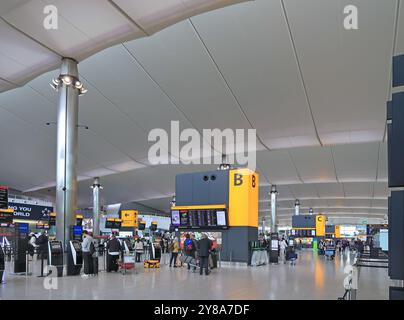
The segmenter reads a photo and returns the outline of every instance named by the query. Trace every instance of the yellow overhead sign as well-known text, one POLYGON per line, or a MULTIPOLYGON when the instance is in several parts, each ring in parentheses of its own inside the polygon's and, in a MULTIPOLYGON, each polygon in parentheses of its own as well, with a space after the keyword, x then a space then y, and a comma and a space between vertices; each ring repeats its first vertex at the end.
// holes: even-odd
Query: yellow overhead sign
POLYGON ((137 228, 138 226, 138 211, 136 210, 122 210, 121 213, 122 225, 120 226, 125 227, 130 227, 137 228))
POLYGON ((316 215, 316 236, 325 236, 325 235, 326 217, 323 215, 316 215))
POLYGON ((229 171, 229 211, 228 215, 229 219, 229 226, 245 226, 258 227, 258 201, 259 179, 259 175, 255 172, 248 169, 235 169, 229 171))

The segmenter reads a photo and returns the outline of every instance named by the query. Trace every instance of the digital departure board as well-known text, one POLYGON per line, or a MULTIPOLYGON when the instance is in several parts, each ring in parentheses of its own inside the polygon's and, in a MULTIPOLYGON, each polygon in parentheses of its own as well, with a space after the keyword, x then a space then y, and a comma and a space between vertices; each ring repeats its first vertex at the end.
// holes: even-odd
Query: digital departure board
POLYGON ((225 229, 228 227, 227 218, 227 210, 222 208, 220 209, 195 209, 173 210, 171 212, 171 225, 180 229, 225 229))
POLYGON ((0 209, 8 209, 8 187, 4 186, 0 186, 0 209))

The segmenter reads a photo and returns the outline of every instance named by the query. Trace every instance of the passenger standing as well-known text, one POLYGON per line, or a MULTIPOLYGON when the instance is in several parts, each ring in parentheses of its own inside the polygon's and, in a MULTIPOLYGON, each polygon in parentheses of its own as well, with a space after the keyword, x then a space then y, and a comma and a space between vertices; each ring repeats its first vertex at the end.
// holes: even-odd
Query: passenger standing
POLYGON ((34 233, 32 231, 29 235, 28 248, 28 252, 32 258, 34 256, 35 250, 38 246, 36 243, 37 239, 34 233))
POLYGON ((283 237, 279 244, 280 250, 280 260, 284 262, 285 263, 286 263, 285 254, 286 249, 288 245, 285 239, 283 237))
POLYGON ((38 254, 38 258, 43 259, 47 259, 48 247, 48 238, 45 232, 43 231, 36 241, 36 243, 38 246, 38 250, 39 250, 38 254))
POLYGON ((87 278, 91 276, 94 272, 93 271, 93 263, 91 246, 93 246, 94 248, 93 239, 85 229, 83 232, 82 250, 83 264, 84 273, 82 276, 83 278, 87 278))
MULTIPOLYGON (((195 241, 191 238, 190 234, 186 234, 186 238, 184 242, 184 249, 186 256, 193 257, 191 258, 195 259, 196 247, 195 241)), ((188 269, 189 271, 191 267, 189 263, 188 264, 188 269)), ((194 266, 193 269, 194 273, 196 270, 196 266, 194 266)))
POLYGON ((177 258, 180 247, 179 242, 177 237, 175 237, 171 245, 171 257, 169 266, 171 267, 173 262, 174 262, 174 268, 178 267, 176 265, 177 258))
POLYGON ((198 253, 200 260, 200 275, 204 274, 203 273, 203 269, 205 269, 205 275, 209 275, 210 271, 209 270, 209 257, 212 246, 212 242, 207 236, 204 232, 201 237, 203 238, 199 241, 199 245, 198 247, 199 251, 198 253))
POLYGON ((108 242, 106 247, 107 251, 107 272, 115 271, 116 273, 119 269, 119 267, 117 261, 118 261, 121 249, 121 245, 119 241, 116 237, 115 234, 112 234, 111 238, 108 242))
POLYGON ((142 241, 138 238, 136 241, 135 245, 136 261, 137 262, 141 262, 141 255, 143 254, 144 246, 142 241))

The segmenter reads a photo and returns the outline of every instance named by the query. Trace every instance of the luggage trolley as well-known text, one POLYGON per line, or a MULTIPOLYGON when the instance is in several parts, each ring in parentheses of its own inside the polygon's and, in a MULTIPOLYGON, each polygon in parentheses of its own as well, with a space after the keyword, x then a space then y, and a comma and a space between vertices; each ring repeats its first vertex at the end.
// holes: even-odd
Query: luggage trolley
POLYGON ((121 258, 118 262, 119 267, 122 274, 125 275, 128 269, 129 270, 135 269, 135 255, 132 253, 126 253, 125 250, 122 254, 121 258))

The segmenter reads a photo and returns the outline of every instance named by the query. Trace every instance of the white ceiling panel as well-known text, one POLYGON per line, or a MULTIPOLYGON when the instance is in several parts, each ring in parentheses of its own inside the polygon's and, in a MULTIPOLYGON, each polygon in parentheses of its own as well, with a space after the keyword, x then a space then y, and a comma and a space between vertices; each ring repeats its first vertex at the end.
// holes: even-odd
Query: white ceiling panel
POLYGON ((165 197, 161 198, 158 198, 140 201, 137 202, 145 206, 156 209, 161 211, 168 212, 169 212, 171 205, 170 205, 172 198, 173 197, 165 197))
POLYGON ((318 194, 320 198, 340 198, 344 197, 344 189, 342 184, 338 183, 321 183, 317 184, 314 184, 315 187, 318 194))
POLYGON ((387 182, 388 180, 388 170, 387 147, 387 143, 380 143, 379 158, 378 162, 377 181, 383 182, 387 182))
POLYGON ((334 1, 312 0, 303 1, 297 0, 285 0, 285 5, 296 47, 315 120, 321 139, 325 144, 348 143, 372 141, 382 141, 385 124, 385 104, 390 76, 391 54, 393 42, 396 0, 350 0, 334 1), (343 12, 344 7, 351 4, 358 6, 359 16, 359 30, 345 30, 343 23, 345 16, 343 12), (309 11, 309 15, 301 13, 309 11))
POLYGON ((387 199, 389 192, 388 186, 386 182, 375 182, 374 185, 374 198, 382 198, 387 199))
POLYGON ((335 168, 334 167, 331 150, 330 147, 307 147, 305 148, 298 148, 290 150, 290 153, 294 163, 300 176, 305 183, 324 182, 336 182, 335 168))
POLYGON ((246 1, 244 0, 204 0, 200 1, 186 0, 153 0, 153 2, 140 0, 115 0, 113 1, 144 29, 147 30, 147 34, 152 34, 157 31, 179 21, 208 10, 216 9, 221 7, 239 2, 246 1))
POLYGON ((57 55, 42 47, 34 41, 26 37, 11 27, 5 22, 0 19, 0 37, 1 41, 0 52, 0 77, 13 83, 18 84, 22 84, 40 73, 47 71, 57 66, 60 62, 60 57, 57 55))
POLYGON ((372 200, 370 199, 328 199, 327 202, 329 207, 332 208, 370 208, 371 206, 372 200))
POLYGON ((348 198, 371 198, 373 195, 373 182, 354 182, 352 183, 344 183, 343 186, 344 186, 345 196, 348 198))
POLYGON ((316 189, 314 185, 310 184, 296 184, 294 185, 290 185, 289 188, 290 190, 296 198, 300 200, 305 199, 309 199, 318 198, 317 190, 316 189))
POLYGON ((105 50, 80 63, 80 75, 94 86, 123 112, 127 115, 142 128, 147 131, 157 128, 161 128, 169 132, 171 121, 180 121, 180 129, 188 128, 192 126, 186 119, 175 107, 168 98, 150 78, 123 46, 116 46, 105 50))
POLYGON ((318 145, 312 119, 309 111, 300 79, 286 24, 283 18, 279 1, 258 0, 244 5, 230 7, 225 10, 214 11, 192 19, 195 26, 229 84, 235 93, 243 108, 264 142, 270 148, 281 148, 312 145, 318 145))
POLYGON ((54 145, 47 143, 47 139, 39 130, 35 130, 24 121, 4 109, 0 107, 0 145, 4 151, 1 155, 0 177, 1 181, 1 185, 7 185, 18 190, 23 190, 52 181, 54 179, 56 159, 55 149, 54 145), (32 161, 32 159, 44 159, 48 161, 32 161))
POLYGON ((140 158, 147 156, 147 133, 137 126, 136 123, 109 101, 93 87, 84 81, 88 92, 80 98, 79 118, 81 124, 86 125, 95 133, 113 145, 128 156, 132 157, 133 159, 140 158))
POLYGON ((256 157, 257 155, 257 163, 263 173, 269 180, 270 184, 282 184, 299 183, 301 182, 294 167, 289 154, 287 150, 278 150, 274 151, 258 151, 256 157))
POLYGON ((143 32, 112 7, 106 0, 71 0, 67 1, 59 0, 52 1, 44 0, 32 0, 3 15, 4 19, 17 28, 63 56, 71 57, 80 60, 108 46, 133 38, 144 36, 143 32), (45 16, 43 12, 44 8, 48 4, 55 5, 58 11, 58 29, 46 30, 43 25, 45 16))
POLYGON ((198 129, 250 128, 249 124, 225 85, 209 56, 203 49, 203 45, 197 37, 189 22, 185 21, 164 30, 147 39, 141 39, 124 44, 140 62, 165 91, 198 129))
POLYGON ((388 209, 388 200, 386 199, 373 199, 372 202, 371 207, 374 209, 388 209))
POLYGON ((338 180, 342 182, 369 181, 375 181, 376 177, 378 161, 379 143, 365 143, 361 144, 339 145, 332 147, 335 164, 338 180))

